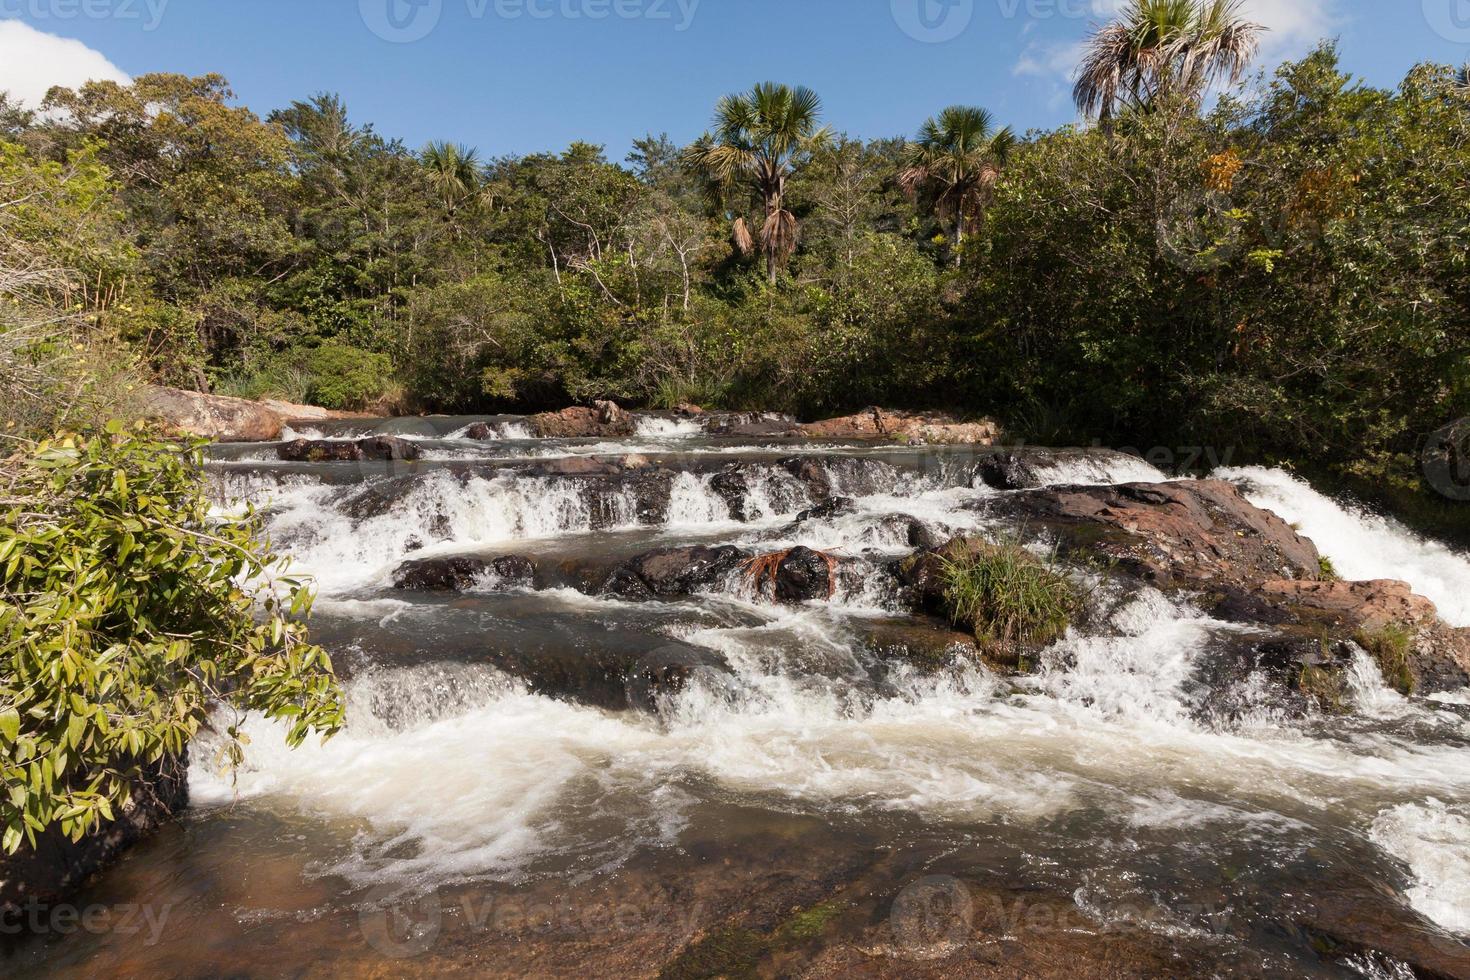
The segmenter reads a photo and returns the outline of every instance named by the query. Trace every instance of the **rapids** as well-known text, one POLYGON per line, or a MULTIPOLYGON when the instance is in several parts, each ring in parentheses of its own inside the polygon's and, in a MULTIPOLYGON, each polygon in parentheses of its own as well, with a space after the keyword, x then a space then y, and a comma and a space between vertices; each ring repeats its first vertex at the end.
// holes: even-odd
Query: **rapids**
MULTIPOLYGON (((29 949, 16 967, 64 972, 189 962, 193 942, 212 949, 179 973, 210 973, 227 951, 281 943, 269 962, 291 971, 318 961, 283 948, 318 943, 340 952, 369 895, 402 899, 469 888, 563 896, 569 902, 601 882, 693 873, 691 862, 759 860, 772 840, 801 840, 829 872, 865 853, 923 854, 895 889, 927 875, 962 874, 1069 898, 1098 935, 1143 916, 1142 932, 1229 972, 1394 977, 1404 964, 1383 953, 1321 958, 1316 936, 1343 901, 1397 928, 1417 928, 1456 956, 1470 936, 1470 715, 1464 698, 1408 699, 1387 688, 1365 656, 1352 673, 1349 716, 1291 715, 1256 674, 1221 693, 1203 681, 1211 652, 1251 629, 1214 620, 1183 597, 1097 586, 1088 623, 1053 645, 1030 675, 1008 680, 978 665, 928 673, 875 651, 870 631, 901 613, 872 581, 839 592, 832 603, 774 607, 735 584, 677 602, 634 604, 563 587, 474 590, 450 597, 392 590, 391 573, 408 556, 519 554, 550 562, 605 560, 680 543, 733 544, 765 552, 800 545, 877 561, 913 550, 895 517, 913 518, 938 532, 1007 533, 978 503, 997 493, 976 479, 973 450, 720 441, 689 421, 649 417, 621 442, 535 441, 514 419, 490 419, 497 439, 465 440, 471 419, 390 424, 428 450, 420 463, 278 464, 271 446, 220 447, 210 464, 224 508, 254 503, 279 549, 318 587, 316 635, 333 652, 349 693, 349 726, 333 740, 287 751, 281 726, 249 717, 246 763, 226 775, 207 736, 192 751, 192 808, 184 836, 147 845, 110 879, 105 895, 155 888, 186 906, 154 947, 83 935, 29 949), (574 690, 548 694, 486 660, 487 648, 532 660, 612 647, 650 654, 668 646, 705 652, 723 668, 697 667, 678 691, 655 691, 646 710, 594 708, 574 690), (669 473, 662 484, 545 474, 531 465, 553 459, 645 455, 669 473), (816 502, 782 460, 811 461, 852 509, 795 521, 816 502), (735 496, 721 475, 731 463, 743 467, 735 496)), ((1436 602, 1450 623, 1470 626, 1470 558, 1372 514, 1340 505, 1284 471, 1235 468, 1217 473, 1304 530, 1347 578, 1402 578, 1436 602)), ((1047 483, 1115 483, 1168 478, 1140 460, 1104 456, 1057 459, 1039 468, 1047 483)), ((327 424, 314 437, 347 438, 378 431, 367 423, 327 424)))

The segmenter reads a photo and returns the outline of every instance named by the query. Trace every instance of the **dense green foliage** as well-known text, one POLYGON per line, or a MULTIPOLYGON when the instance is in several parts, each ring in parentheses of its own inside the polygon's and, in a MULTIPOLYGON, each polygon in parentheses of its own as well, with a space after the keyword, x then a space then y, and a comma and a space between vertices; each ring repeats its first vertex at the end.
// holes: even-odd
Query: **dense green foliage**
MULTIPOLYGON (((301 620, 308 610, 310 595, 294 581, 278 576, 275 559, 255 542, 253 519, 211 520, 195 450, 131 435, 113 423, 104 435, 39 443, 0 466, 0 675, 0 819, 5 853, 53 825, 76 840, 127 806, 148 766, 179 757, 219 704, 289 720, 293 745, 313 731, 332 733, 343 719, 340 697, 326 652, 309 644, 301 620)), ((233 727, 226 734, 232 755, 238 750, 233 727)))
POLYGON ((450 143, 413 151, 352 120, 339 98, 320 95, 261 118, 234 104, 222 78, 157 75, 52 92, 45 115, 6 114, 3 166, 54 182, 71 173, 68 194, 86 216, 77 233, 27 229, 23 240, 53 242, 72 278, 48 298, 166 382, 233 393, 428 411, 533 410, 601 397, 664 408, 679 403, 834 414, 874 402, 994 414, 1020 438, 1141 446, 1210 446, 1239 460, 1294 460, 1385 491, 1418 492, 1416 458, 1424 437, 1470 411, 1470 95, 1448 67, 1418 66, 1393 92, 1355 84, 1328 46, 1204 112, 1201 85, 1235 76, 1253 51, 1253 35, 1228 3, 1155 5, 1164 13, 1100 38, 1088 107, 1109 113, 1108 125, 1010 137, 978 109, 916 110, 916 138, 861 142, 826 131, 814 93, 770 84, 721 101, 710 134, 685 148, 651 135, 621 165, 581 142, 561 152, 491 159, 450 143))

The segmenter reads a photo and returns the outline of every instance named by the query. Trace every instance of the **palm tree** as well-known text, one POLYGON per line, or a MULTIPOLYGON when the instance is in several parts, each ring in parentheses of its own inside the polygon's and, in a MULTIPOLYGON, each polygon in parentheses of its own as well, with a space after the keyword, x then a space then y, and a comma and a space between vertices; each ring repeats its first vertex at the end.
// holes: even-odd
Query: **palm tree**
MULTIPOLYGON (((763 82, 746 93, 723 97, 716 106, 713 133, 706 133, 686 151, 686 161, 725 190, 745 186, 762 202, 765 218, 759 235, 770 281, 775 283, 779 269, 795 250, 799 229, 796 217, 785 207, 786 186, 791 175, 809 161, 813 153, 829 140, 829 130, 817 127, 822 106, 817 95, 808 89, 763 82)), ((738 247, 746 254, 754 250, 754 242, 743 218, 735 219, 733 232, 738 247)))
POLYGON ((1164 98, 1175 97, 1198 101, 1210 84, 1225 78, 1232 84, 1238 81, 1256 52, 1262 27, 1241 17, 1241 0, 1130 0, 1119 20, 1098 29, 1089 41, 1073 93, 1079 111, 1106 124, 1127 109, 1150 113, 1164 98))
POLYGON ((476 198, 483 190, 483 177, 477 151, 464 145, 445 142, 429 142, 419 156, 428 176, 429 182, 443 203, 448 220, 458 235, 457 213, 464 204, 476 198))
POLYGON ((912 196, 925 198, 941 221, 953 221, 956 265, 961 259, 960 247, 967 233, 978 227, 991 190, 1017 141, 1010 127, 996 130, 990 112, 978 107, 952 106, 924 122, 915 141, 909 144, 907 165, 899 174, 900 186, 912 196))

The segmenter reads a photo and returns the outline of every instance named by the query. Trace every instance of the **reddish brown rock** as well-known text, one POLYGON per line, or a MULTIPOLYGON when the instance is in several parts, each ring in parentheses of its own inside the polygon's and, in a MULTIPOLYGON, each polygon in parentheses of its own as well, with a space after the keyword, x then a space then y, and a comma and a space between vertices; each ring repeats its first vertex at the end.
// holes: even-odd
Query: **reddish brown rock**
POLYGON ((600 407, 589 408, 575 407, 552 413, 545 413, 533 416, 528 421, 534 433, 540 438, 613 438, 631 436, 635 431, 635 424, 632 418, 612 403, 598 403, 600 407))
POLYGON ((1412 593, 1409 585, 1403 582, 1383 580, 1366 582, 1278 581, 1264 583, 1261 591, 1266 597, 1282 600, 1299 607, 1315 610, 1343 625, 1375 632, 1394 624, 1417 627, 1437 623, 1437 608, 1430 600, 1412 593))
POLYGON ((1451 628, 1440 620, 1436 606, 1427 598, 1414 594, 1407 583, 1394 581, 1345 582, 1266 582, 1261 589, 1262 597, 1288 612, 1299 622, 1315 626, 1331 637, 1355 640, 1376 658, 1389 683, 1406 691, 1429 693, 1461 689, 1470 683, 1470 630, 1451 628))
POLYGON ((812 438, 875 440, 889 440, 915 444, 992 445, 1000 438, 999 426, 989 421, 965 422, 947 414, 891 411, 873 407, 851 416, 801 425, 802 434, 812 438))
POLYGON ((152 387, 144 393, 143 402, 145 415, 160 422, 168 428, 182 434, 224 442, 270 442, 279 438, 285 421, 280 414, 254 401, 205 394, 164 387, 152 387))
POLYGON ((1208 480, 1155 484, 1037 489, 997 498, 990 507, 1027 520, 1036 530, 1051 529, 1061 538, 1065 549, 1097 555, 1160 587, 1225 588, 1251 589, 1267 581, 1319 579, 1320 559, 1316 547, 1275 514, 1253 506, 1231 483, 1208 480))

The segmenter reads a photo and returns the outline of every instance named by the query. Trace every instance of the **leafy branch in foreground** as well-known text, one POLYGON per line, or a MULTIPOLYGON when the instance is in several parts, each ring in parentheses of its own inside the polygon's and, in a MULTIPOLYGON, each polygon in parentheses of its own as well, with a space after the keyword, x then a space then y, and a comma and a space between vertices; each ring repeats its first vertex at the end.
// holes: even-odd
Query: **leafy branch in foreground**
MULTIPOLYGON (((0 463, 0 642, 0 815, 4 852, 11 853, 53 826, 76 841, 129 807, 148 768, 181 757, 219 704, 290 721, 289 743, 297 746, 313 731, 329 738, 343 723, 343 702, 326 652, 309 643, 305 625, 312 595, 299 581, 277 576, 278 561, 257 538, 255 516, 214 519, 202 482, 198 448, 155 440, 111 422, 104 436, 44 441, 0 463)), ((232 728, 227 734, 229 757, 238 762, 240 738, 232 728)))

